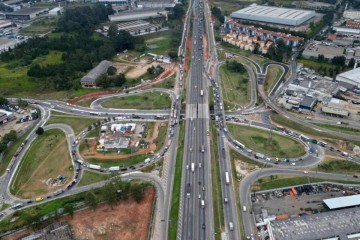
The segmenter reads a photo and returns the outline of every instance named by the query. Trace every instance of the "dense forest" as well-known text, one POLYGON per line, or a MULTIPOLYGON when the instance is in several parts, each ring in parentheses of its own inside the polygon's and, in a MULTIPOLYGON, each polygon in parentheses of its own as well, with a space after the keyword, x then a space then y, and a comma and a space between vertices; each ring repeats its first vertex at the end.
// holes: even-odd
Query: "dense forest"
POLYGON ((112 8, 102 5, 95 5, 91 7, 87 6, 67 10, 64 15, 60 17, 54 32, 59 33, 58 36, 42 37, 33 38, 21 44, 16 48, 4 53, 0 55, 0 60, 8 63, 8 67, 13 69, 17 67, 26 66, 30 66, 27 75, 35 81, 42 82, 44 88, 60 90, 66 90, 78 87, 80 77, 102 60, 109 58, 115 55, 116 51, 122 51, 126 49, 132 49, 138 44, 143 44, 143 39, 140 37, 134 37, 125 31, 120 31, 110 38, 94 37, 94 29, 100 23, 107 21, 107 16, 113 13, 112 8), (52 50, 61 51, 62 55, 61 57, 62 63, 49 65, 45 64, 41 65, 32 63, 35 58, 46 55, 52 50))

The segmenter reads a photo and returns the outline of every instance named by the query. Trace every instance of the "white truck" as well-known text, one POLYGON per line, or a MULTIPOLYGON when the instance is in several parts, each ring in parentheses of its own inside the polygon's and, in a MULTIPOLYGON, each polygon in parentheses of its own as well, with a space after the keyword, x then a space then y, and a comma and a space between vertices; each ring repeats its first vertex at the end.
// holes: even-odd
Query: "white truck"
POLYGON ((191 171, 194 172, 195 170, 195 163, 191 163, 191 171))
POLYGON ((200 95, 203 96, 203 90, 200 90, 200 95))
POLYGON ((201 200, 201 207, 204 208, 205 208, 205 200, 201 200))
POLYGON ((232 232, 234 229, 233 222, 229 222, 229 228, 232 232))
POLYGON ((118 166, 111 166, 113 167, 109 167, 109 171, 119 171, 120 169, 120 167, 118 166))
POLYGON ((99 165, 90 164, 87 166, 91 169, 96 170, 100 170, 101 168, 101 166, 99 165))
POLYGON ((225 172, 225 176, 226 184, 229 185, 230 183, 229 173, 227 172, 225 172))
POLYGON ((150 158, 146 158, 144 161, 145 164, 149 163, 151 159, 150 158))

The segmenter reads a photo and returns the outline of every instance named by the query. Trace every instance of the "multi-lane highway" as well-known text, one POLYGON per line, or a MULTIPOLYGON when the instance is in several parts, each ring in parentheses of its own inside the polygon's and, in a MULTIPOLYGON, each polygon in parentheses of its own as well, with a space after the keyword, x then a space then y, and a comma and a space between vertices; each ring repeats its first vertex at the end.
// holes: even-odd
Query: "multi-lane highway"
POLYGON ((213 226, 213 213, 212 202, 209 139, 208 140, 209 120, 208 95, 207 84, 204 75, 204 52, 203 45, 204 25, 203 2, 199 0, 195 0, 193 7, 193 13, 194 17, 193 26, 192 41, 191 62, 189 76, 187 85, 186 112, 185 143, 184 152, 182 181, 181 212, 181 221, 179 225, 179 232, 182 239, 190 240, 193 239, 212 239, 214 231, 213 226))

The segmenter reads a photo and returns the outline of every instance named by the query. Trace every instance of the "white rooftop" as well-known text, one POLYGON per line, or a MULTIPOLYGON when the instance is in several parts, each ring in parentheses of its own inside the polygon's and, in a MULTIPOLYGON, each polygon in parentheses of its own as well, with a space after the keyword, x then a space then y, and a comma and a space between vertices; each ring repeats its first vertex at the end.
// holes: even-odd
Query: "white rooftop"
POLYGON ((336 76, 339 77, 350 80, 355 82, 360 83, 360 68, 355 68, 355 69, 342 73, 336 76))
POLYGON ((350 195, 352 196, 337 197, 339 198, 324 199, 323 202, 327 205, 329 209, 335 209, 339 208, 350 207, 360 205, 360 195, 350 195))

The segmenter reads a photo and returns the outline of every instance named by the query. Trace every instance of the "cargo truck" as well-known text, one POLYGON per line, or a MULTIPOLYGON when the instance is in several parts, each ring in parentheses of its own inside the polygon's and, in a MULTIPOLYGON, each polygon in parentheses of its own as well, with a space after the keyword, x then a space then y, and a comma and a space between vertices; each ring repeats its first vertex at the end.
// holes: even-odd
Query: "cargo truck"
POLYGON ((194 172, 195 170, 195 163, 191 163, 191 171, 194 172))

